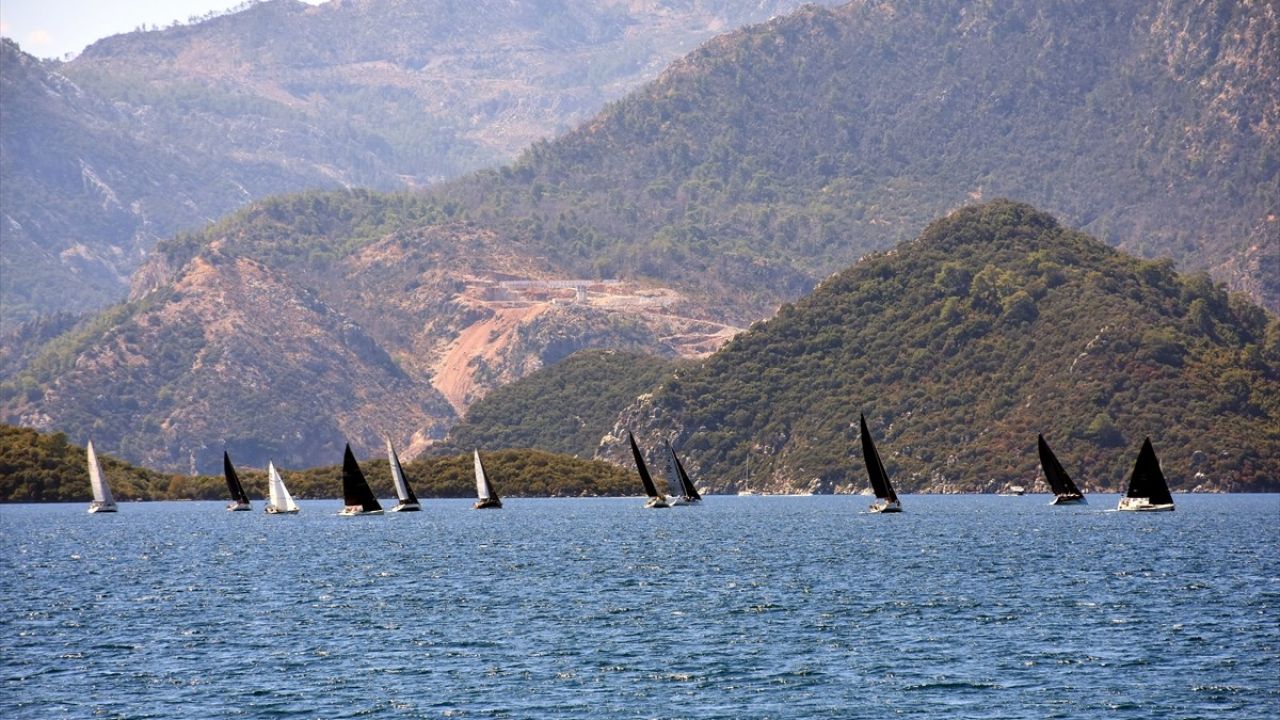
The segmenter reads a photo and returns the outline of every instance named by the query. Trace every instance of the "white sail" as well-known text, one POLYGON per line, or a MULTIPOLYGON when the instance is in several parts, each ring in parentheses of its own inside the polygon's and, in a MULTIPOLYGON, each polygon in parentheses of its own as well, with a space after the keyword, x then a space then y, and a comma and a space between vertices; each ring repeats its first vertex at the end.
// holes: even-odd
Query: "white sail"
POLYGON ((116 504, 104 476, 91 440, 87 446, 88 463, 93 499, 91 510, 97 508, 114 509, 116 504))
POLYGON ((386 440, 389 463, 396 494, 399 502, 403 503, 408 502, 410 498, 406 482, 401 467, 390 440, 386 440))
POLYGON ((664 447, 667 461, 667 465, 669 486, 669 495, 673 498, 682 498, 685 494, 676 462, 676 457, 673 449, 669 444, 665 444, 664 447))
POLYGON ((490 498, 489 485, 477 450, 474 451, 474 465, 476 481, 477 496, 479 500, 487 500, 490 498))
POLYGON ((269 475, 269 498, 270 506, 278 512, 290 513, 297 512, 299 508, 285 486, 282 478, 274 466, 273 462, 269 461, 268 471, 269 475))

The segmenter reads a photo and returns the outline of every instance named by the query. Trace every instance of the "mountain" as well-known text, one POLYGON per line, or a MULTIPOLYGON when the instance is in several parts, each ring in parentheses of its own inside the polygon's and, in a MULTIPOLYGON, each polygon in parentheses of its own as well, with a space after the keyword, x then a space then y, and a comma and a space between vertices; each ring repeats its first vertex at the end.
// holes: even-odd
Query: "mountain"
POLYGON ((893 251, 874 255, 824 281, 818 289, 628 406, 601 445, 601 456, 623 464, 629 459, 624 430, 633 429, 648 445, 672 437, 691 473, 716 490, 741 490, 750 463, 752 490, 858 490, 867 484, 857 449, 859 413, 864 413, 899 491, 990 491, 1009 482, 1032 484, 1039 475, 1035 435, 1044 432, 1068 471, 1088 492, 1121 490, 1144 436, 1151 436, 1173 489, 1280 490, 1280 320, 1200 274, 1179 275, 1168 261, 1147 261, 1127 256, 1025 204, 995 201, 956 211, 893 251))
POLYGON ((540 0, 536 2, 367 0, 310 5, 290 0, 246 3, 239 12, 192 19, 192 24, 105 37, 69 62, 38 61, 9 40, 0 41, 0 176, 4 186, 0 242, 3 246, 0 331, 40 313, 97 309, 122 298, 130 275, 158 239, 205 224, 268 194, 317 188, 369 187, 387 190, 418 186, 511 158, 531 142, 577 124, 611 100, 655 76, 665 65, 716 33, 794 9, 796 0, 540 0))
POLYGON ((661 77, 555 141, 537 143, 512 168, 475 175, 443 191, 482 219, 514 228, 534 227, 551 257, 574 268, 684 280, 732 293, 736 321, 757 319, 802 292, 784 273, 822 278, 869 252, 908 239, 932 218, 985 197, 1011 197, 1030 202, 1124 250, 1146 257, 1172 257, 1182 268, 1206 270, 1275 311, 1280 309, 1280 109, 1270 98, 1280 97, 1280 24, 1275 7, 1261 2, 1134 2, 1100 8, 1091 3, 891 1, 815 7, 716 38, 670 67, 661 77))
POLYGON ((22 369, 0 387, 0 412, 9 422, 45 430, 61 429, 79 443, 92 437, 100 448, 149 467, 194 473, 217 473, 224 445, 246 464, 262 466, 271 458, 289 467, 310 466, 339 452, 347 441, 361 454, 375 454, 388 435, 411 456, 443 437, 464 410, 486 391, 590 346, 640 350, 662 355, 706 355, 738 329, 681 314, 682 295, 657 285, 565 278, 523 244, 468 224, 416 196, 343 192, 306 194, 263 201, 197 235, 181 235, 161 246, 136 278, 133 299, 71 328, 34 349, 20 345, 12 364, 22 369), (410 218, 410 230, 389 230, 410 218))

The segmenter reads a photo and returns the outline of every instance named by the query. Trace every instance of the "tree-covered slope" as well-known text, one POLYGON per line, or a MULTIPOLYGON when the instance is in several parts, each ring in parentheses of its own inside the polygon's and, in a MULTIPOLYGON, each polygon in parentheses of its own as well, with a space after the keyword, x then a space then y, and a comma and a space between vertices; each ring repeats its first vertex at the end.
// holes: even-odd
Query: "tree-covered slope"
MULTIPOLYGON (((0 424, 0 502, 87 502, 91 499, 85 448, 71 444, 63 433, 43 434, 29 429, 0 424)), ((532 450, 484 452, 485 467, 502 495, 540 497, 611 496, 638 494, 638 484, 629 472, 607 463, 532 450)), ((225 499, 227 491, 222 476, 168 475, 130 465, 99 452, 99 461, 117 500, 225 499)), ((475 488, 471 452, 463 454, 428 458, 403 464, 407 476, 419 498, 474 497, 475 488)), ((292 495, 300 499, 341 498, 341 464, 300 470, 279 466, 292 495)), ((375 495, 385 498, 395 497, 385 456, 360 461, 375 495)), ((266 471, 243 465, 233 456, 239 476, 252 499, 265 498, 267 489, 266 471)))
POLYGON ((672 66, 663 76, 557 140, 536 144, 514 167, 453 185, 452 195, 492 220, 534 233, 555 257, 578 268, 676 278, 732 294, 747 320, 798 294, 786 272, 821 278, 873 249, 889 248, 947 210, 983 197, 1014 197, 1047 209, 1109 243, 1144 257, 1172 257, 1185 269, 1204 269, 1280 310, 1280 109, 1270 100, 1280 95, 1280 20, 1273 4, 1231 2, 1040 3, 890 0, 852 3, 833 9, 814 7, 715 39, 672 66))
POLYGON ((533 448, 585 457, 593 456, 605 435, 612 430, 619 410, 658 385, 676 366, 672 361, 638 353, 606 350, 581 352, 495 390, 470 407, 461 422, 451 429, 446 446, 461 448, 533 448))
POLYGON ((40 313, 101 307, 122 297, 128 276, 159 237, 202 225, 268 194, 317 188, 410 188, 509 159, 533 141, 575 125, 714 34, 791 10, 798 0, 541 0, 537 2, 380 0, 307 4, 292 0, 245 3, 232 12, 104 38, 69 62, 39 61, 6 39, 0 47, 0 151, 4 222, 0 330, 40 313))
MULTIPOLYGON (((865 486, 865 472, 857 450, 857 415, 865 412, 890 474, 900 489, 992 489, 1011 481, 1026 483, 1038 477, 1035 436, 1043 432, 1070 473, 1088 490, 1120 489, 1144 436, 1151 437, 1174 489, 1276 490, 1280 472, 1280 320, 1215 284, 1204 274, 1178 275, 1167 261, 1146 261, 1126 256, 1024 204, 997 201, 957 211, 892 252, 875 255, 828 279, 812 294, 737 338, 698 367, 689 368, 623 413, 620 427, 643 427, 649 440, 673 436, 699 480, 725 490, 741 486, 749 459, 754 488, 830 490, 865 486)), ((623 462, 626 449, 617 439, 605 454, 623 462)))

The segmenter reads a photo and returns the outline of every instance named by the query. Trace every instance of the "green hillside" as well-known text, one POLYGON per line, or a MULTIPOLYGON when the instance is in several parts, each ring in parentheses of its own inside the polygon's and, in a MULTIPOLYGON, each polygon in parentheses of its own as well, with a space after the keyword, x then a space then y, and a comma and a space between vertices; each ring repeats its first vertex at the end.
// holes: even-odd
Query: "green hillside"
POLYGON ((613 429, 619 410, 659 384, 676 366, 672 361, 636 353, 612 351, 583 351, 514 383, 498 388, 470 407, 462 421, 451 430, 446 445, 459 448, 533 448, 591 458, 598 448, 602 437, 613 429))
MULTIPOLYGON (((0 502, 89 502, 90 496, 85 448, 70 444, 63 433, 45 434, 0 423, 0 502)), ((637 494, 637 482, 631 474, 611 464, 532 450, 484 452, 485 469, 503 496, 613 496, 637 494)), ((187 476, 159 473, 123 463, 99 452, 99 458, 116 500, 225 499, 227 490, 222 476, 187 476)), ((471 453, 404 462, 405 471, 419 498, 474 497, 475 487, 471 453)), ((341 465, 296 471, 280 468, 293 495, 299 499, 341 497, 341 465)), ((382 498, 395 497, 385 457, 362 462, 362 468, 376 495, 382 498)), ((239 466, 236 470, 252 499, 266 497, 266 472, 239 466)))
MULTIPOLYGON (((989 490, 1011 481, 1028 483, 1037 477, 1036 433, 1044 433, 1069 471, 1089 490, 1119 489, 1145 436, 1151 436, 1175 489, 1280 490, 1280 321, 1200 274, 1178 275, 1167 261, 1134 260, 1024 204, 998 201, 957 211, 896 250, 872 256, 827 280, 810 296, 783 308, 776 317, 741 335, 704 363, 686 370, 626 413, 649 419, 647 433, 665 437, 673 428, 692 472, 719 489, 737 489, 750 458, 753 482, 761 487, 829 490, 866 485, 857 445, 857 415, 865 412, 889 471, 902 490, 989 490)), ((626 457, 620 446, 607 453, 616 460, 626 457)))

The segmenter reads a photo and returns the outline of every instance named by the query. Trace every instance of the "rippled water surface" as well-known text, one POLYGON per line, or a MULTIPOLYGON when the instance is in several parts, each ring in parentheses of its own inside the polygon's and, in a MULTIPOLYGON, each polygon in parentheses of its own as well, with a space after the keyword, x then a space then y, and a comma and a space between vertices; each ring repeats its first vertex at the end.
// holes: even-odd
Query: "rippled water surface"
POLYGON ((709 497, 702 507, 643 511, 639 499, 510 500, 502 511, 475 512, 463 501, 429 501, 421 514, 337 518, 338 501, 306 501, 297 517, 225 512, 219 503, 125 503, 116 515, 87 515, 84 505, 0 506, 0 717, 305 718, 1247 718, 1280 717, 1280 496, 1182 496, 1175 513, 1115 513, 1115 496, 1092 496, 1088 507, 1051 508, 1046 497, 906 496, 901 516, 864 515, 865 497, 709 497))

